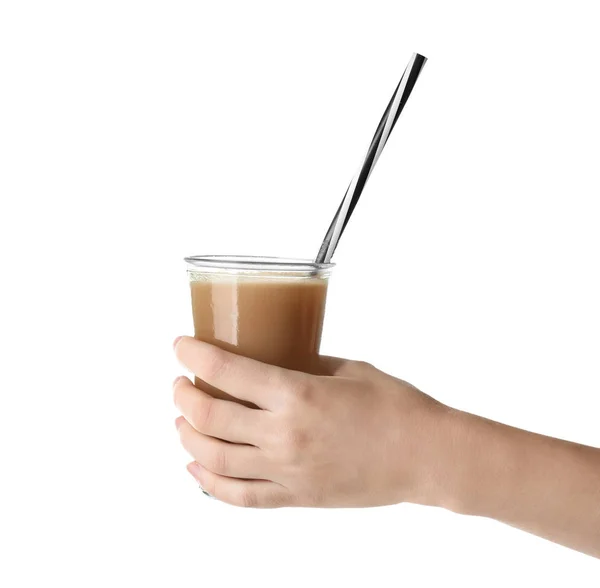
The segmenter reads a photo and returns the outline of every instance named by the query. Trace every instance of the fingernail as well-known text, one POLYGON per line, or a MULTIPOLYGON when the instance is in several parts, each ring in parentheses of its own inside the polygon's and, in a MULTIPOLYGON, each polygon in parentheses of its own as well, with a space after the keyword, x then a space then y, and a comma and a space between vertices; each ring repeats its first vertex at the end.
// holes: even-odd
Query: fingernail
POLYGON ((175 421, 175 424, 177 431, 186 419, 182 416, 179 416, 175 421))
POLYGON ((189 463, 186 467, 188 471, 194 478, 199 485, 200 483, 200 469, 199 465, 195 462, 189 463))
POLYGON ((173 382, 172 386, 175 387, 175 385, 185 376, 177 376, 173 382))
POLYGON ((183 338, 182 336, 178 336, 173 342, 173 348, 177 348, 176 347, 179 341, 183 338))

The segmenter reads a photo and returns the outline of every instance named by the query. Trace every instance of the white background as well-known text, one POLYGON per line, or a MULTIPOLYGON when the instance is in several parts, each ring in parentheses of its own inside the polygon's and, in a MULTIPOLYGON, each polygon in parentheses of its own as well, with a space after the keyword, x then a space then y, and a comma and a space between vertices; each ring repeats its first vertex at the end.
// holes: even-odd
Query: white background
POLYGON ((408 505, 377 509, 246 511, 205 499, 183 467, 187 460, 175 434, 170 382, 181 372, 171 354, 171 340, 191 329, 183 255, 217 253, 313 256, 411 53, 418 50, 430 59, 373 175, 336 254, 322 351, 371 361, 452 406, 549 435, 600 446, 599 176, 600 94, 598 79, 600 48, 593 2, 337 1, 3 1, 0 8, 0 120, 1 392, 0 583, 3 587, 260 586, 599 586, 600 562, 491 521, 408 505))

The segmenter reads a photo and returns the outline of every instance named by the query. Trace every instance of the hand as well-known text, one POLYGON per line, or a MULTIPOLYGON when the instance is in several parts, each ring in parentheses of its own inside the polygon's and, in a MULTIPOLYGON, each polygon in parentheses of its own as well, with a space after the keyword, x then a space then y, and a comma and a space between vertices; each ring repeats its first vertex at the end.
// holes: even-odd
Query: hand
POLYGON ((195 460, 187 468, 203 488, 214 497, 235 505, 257 507, 297 506, 336 507, 374 506, 405 502, 436 505, 461 513, 490 517, 600 558, 600 450, 531 433, 445 407, 407 383, 383 373, 368 364, 333 358, 322 358, 322 375, 316 376, 271 366, 227 352, 185 336, 175 342, 176 356, 210 389, 222 390, 240 402, 212 397, 183 377, 175 381, 175 402, 183 414, 176 421, 182 443, 195 460))
POLYGON ((442 432, 450 410, 407 383, 385 374, 369 364, 333 358, 322 358, 323 376, 315 376, 271 366, 227 352, 189 337, 176 340, 175 349, 178 359, 201 380, 256 408, 212 397, 183 376, 174 383, 174 400, 182 415, 176 422, 182 444, 194 459, 187 469, 204 489, 219 500, 236 505, 254 507, 305 506, 332 507, 375 506, 405 501, 427 503, 429 490, 437 484, 431 464, 440 456, 440 448, 446 441, 442 432))

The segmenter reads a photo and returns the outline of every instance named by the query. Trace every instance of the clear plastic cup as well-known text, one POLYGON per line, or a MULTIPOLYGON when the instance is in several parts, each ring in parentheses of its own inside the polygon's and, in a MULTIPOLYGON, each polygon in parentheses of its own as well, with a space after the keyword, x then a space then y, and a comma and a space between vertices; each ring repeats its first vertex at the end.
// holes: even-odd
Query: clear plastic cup
MULTIPOLYGON (((319 264, 308 260, 239 256, 193 256, 185 259, 190 283, 195 338, 218 346, 229 351, 270 364, 311 373, 316 373, 325 311, 328 281, 334 264, 319 264)), ((209 391, 217 396, 228 397, 224 392, 213 389, 209 391)), ((206 384, 196 381, 197 385, 206 388, 206 384)))

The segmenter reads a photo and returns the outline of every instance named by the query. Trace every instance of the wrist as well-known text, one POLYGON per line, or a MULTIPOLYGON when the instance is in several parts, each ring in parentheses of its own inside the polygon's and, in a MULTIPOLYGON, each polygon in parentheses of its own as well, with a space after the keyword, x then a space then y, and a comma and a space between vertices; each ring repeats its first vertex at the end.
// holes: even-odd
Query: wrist
POLYGON ((443 508, 460 514, 488 516, 502 508, 502 502, 513 477, 512 472, 516 466, 516 459, 512 445, 503 430, 509 427, 458 410, 444 407, 430 436, 429 446, 423 461, 424 471, 421 477, 421 489, 419 503, 443 508))
POLYGON ((447 406, 435 403, 433 410, 428 411, 427 420, 420 426, 423 437, 418 445, 418 450, 415 455, 415 463, 413 491, 406 501, 427 506, 435 506, 455 510, 454 506, 458 498, 457 488, 459 475, 457 473, 457 461, 463 450, 459 445, 463 444, 461 428, 464 414, 447 406))
POLYGON ((518 438, 519 430, 466 412, 452 410, 448 413, 444 433, 446 441, 443 445, 443 461, 439 463, 440 470, 439 483, 435 497, 436 505, 460 514, 501 518, 506 518, 510 509, 510 501, 507 497, 516 495, 520 481, 524 479, 526 466, 522 457, 523 441, 518 438))

